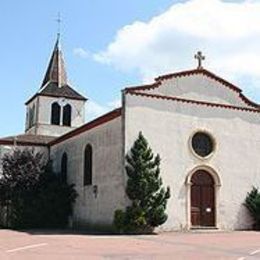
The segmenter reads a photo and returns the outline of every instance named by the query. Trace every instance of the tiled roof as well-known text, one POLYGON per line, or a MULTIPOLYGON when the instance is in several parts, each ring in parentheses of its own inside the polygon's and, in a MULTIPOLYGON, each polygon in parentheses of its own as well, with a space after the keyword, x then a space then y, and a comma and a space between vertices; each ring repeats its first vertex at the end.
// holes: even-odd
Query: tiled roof
POLYGON ((109 112, 78 128, 62 136, 58 137, 37 135, 32 135, 26 134, 1 138, 0 141, 0 145, 11 145, 32 146, 50 146, 58 144, 66 140, 76 136, 82 133, 101 125, 106 123, 122 115, 122 108, 118 108, 114 110, 109 112))
POLYGON ((37 93, 26 102, 26 105, 32 101, 36 96, 44 96, 57 97, 61 97, 73 99, 86 101, 87 99, 76 91, 71 87, 69 85, 65 85, 61 87, 58 87, 57 83, 53 82, 49 82, 46 86, 37 93))
POLYGON ((87 99, 72 88, 69 84, 67 79, 67 75, 64 61, 61 49, 60 48, 59 38, 58 38, 55 45, 49 64, 43 81, 40 90, 31 98, 26 102, 26 105, 32 101, 36 96, 64 97, 70 99, 74 99, 86 101, 87 99))
POLYGON ((45 136, 39 135, 21 134, 23 135, 11 136, 3 138, 0 139, 0 145, 11 145, 36 146, 48 146, 48 143, 55 139, 57 137, 45 136))
POLYGON ((116 109, 107 113, 108 114, 103 115, 84 125, 62 136, 57 138, 49 143, 50 146, 58 144, 66 140, 76 136, 82 133, 101 125, 110 121, 122 115, 122 108, 117 108, 119 109, 116 109))
POLYGON ((50 82, 47 86, 38 93, 41 95, 46 95, 62 97, 66 97, 83 100, 86 100, 86 98, 84 97, 72 88, 67 84, 60 87, 57 86, 57 83, 51 82, 50 82))
POLYGON ((42 83, 41 88, 42 88, 49 82, 55 82, 59 85, 57 86, 62 86, 67 84, 67 75, 65 67, 65 64, 60 46, 59 37, 58 37, 47 69, 44 79, 42 83))

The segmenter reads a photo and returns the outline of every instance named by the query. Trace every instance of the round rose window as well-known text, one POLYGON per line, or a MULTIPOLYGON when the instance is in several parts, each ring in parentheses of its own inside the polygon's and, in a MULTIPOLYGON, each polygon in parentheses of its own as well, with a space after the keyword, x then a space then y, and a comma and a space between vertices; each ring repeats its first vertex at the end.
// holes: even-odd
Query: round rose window
POLYGON ((197 132, 192 138, 192 148, 196 154, 200 156, 201 157, 206 157, 212 153, 214 149, 214 143, 211 137, 211 136, 204 132, 197 132))

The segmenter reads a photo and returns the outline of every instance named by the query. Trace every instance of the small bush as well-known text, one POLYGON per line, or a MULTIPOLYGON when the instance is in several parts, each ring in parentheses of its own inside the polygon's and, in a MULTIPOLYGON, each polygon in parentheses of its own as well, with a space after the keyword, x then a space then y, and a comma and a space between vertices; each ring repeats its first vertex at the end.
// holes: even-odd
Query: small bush
POLYGON ((120 232, 123 232, 124 231, 125 223, 125 212, 121 210, 116 210, 114 216, 114 225, 116 229, 120 232))
POLYGON ((254 224, 253 228, 259 230, 260 230, 260 193, 258 189, 254 187, 253 187, 252 191, 248 193, 245 201, 245 205, 249 211, 254 220, 254 224))
POLYGON ((140 207, 136 206, 130 206, 132 207, 127 207, 125 212, 121 210, 117 210, 115 213, 114 220, 114 224, 117 230, 121 233, 149 233, 153 231, 153 227, 152 227, 147 223, 145 215, 145 211, 140 207))

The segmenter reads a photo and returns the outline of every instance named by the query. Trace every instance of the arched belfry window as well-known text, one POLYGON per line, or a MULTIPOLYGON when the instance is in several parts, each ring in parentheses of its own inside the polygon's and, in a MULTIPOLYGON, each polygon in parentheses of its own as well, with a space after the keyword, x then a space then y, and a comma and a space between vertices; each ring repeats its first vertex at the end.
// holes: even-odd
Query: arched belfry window
POLYGON ((92 185, 92 171, 93 157, 92 146, 89 144, 88 144, 85 149, 84 156, 84 186, 88 185, 92 185))
POLYGON ((60 125, 60 119, 61 109, 60 105, 56 102, 52 104, 51 119, 51 124, 56 125, 60 125))
POLYGON ((30 108, 28 108, 28 125, 30 129, 32 126, 32 109, 30 108))
POLYGON ((62 182, 66 183, 67 181, 67 172, 68 158, 66 153, 64 153, 62 157, 61 164, 61 178, 62 182))
POLYGON ((63 107, 63 125, 66 126, 71 126, 71 114, 72 110, 71 105, 67 104, 67 105, 63 107))
POLYGON ((36 113, 35 109, 36 111, 35 104, 33 104, 32 111, 32 120, 31 118, 32 122, 32 125, 34 125, 36 121, 36 115, 35 111, 36 113))

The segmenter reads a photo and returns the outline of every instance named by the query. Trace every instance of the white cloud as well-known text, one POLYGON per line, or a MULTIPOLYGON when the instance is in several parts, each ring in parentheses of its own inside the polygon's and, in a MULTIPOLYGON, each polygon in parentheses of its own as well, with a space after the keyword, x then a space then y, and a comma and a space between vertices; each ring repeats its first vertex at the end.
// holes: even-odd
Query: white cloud
POLYGON ((82 48, 75 48, 73 51, 74 55, 78 56, 82 58, 88 58, 90 56, 89 52, 85 50, 82 48))
POLYGON ((110 102, 107 103, 108 106, 112 108, 117 108, 121 106, 121 99, 117 99, 115 100, 114 100, 110 102))
POLYGON ((196 62, 193 58, 196 51, 201 50, 206 54, 206 58, 205 67, 231 80, 236 80, 246 77, 252 78, 252 82, 259 82, 260 74, 260 1, 227 2, 219 0, 190 0, 183 3, 174 4, 165 12, 147 22, 143 22, 137 21, 130 25, 124 27, 118 31, 114 41, 109 44, 105 50, 95 54, 94 57, 96 61, 110 65, 123 71, 138 71, 145 82, 160 74, 178 70, 189 69, 196 66, 196 62))
POLYGON ((91 101, 91 98, 86 104, 86 117, 87 121, 89 121, 106 113, 112 110, 121 106, 121 100, 119 99, 114 100, 104 105, 102 105, 94 101, 91 101))

